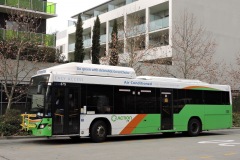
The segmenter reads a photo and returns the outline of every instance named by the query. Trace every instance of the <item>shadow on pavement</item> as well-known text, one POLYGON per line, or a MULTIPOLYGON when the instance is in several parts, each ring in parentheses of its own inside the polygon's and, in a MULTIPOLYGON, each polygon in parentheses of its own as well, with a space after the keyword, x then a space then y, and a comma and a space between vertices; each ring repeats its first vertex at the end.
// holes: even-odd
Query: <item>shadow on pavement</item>
MULTIPOLYGON (((177 134, 170 135, 160 134, 142 135, 138 135, 120 136, 112 136, 108 137, 104 143, 109 142, 115 142, 134 141, 151 140, 155 139, 174 138, 195 138, 193 137, 189 137, 184 134, 180 133, 175 133, 177 134)), ((94 144, 91 140, 90 138, 85 138, 85 137, 78 140, 74 140, 69 138, 70 137, 53 137, 51 138, 40 138, 32 139, 28 141, 25 142, 28 143, 40 144, 51 145, 59 145, 78 144, 87 144, 91 143, 94 144)), ((204 132, 200 134, 199 137, 204 136, 222 135, 226 135, 223 133, 208 132, 204 132)), ((97 144, 102 144, 100 143, 94 143, 97 144)))

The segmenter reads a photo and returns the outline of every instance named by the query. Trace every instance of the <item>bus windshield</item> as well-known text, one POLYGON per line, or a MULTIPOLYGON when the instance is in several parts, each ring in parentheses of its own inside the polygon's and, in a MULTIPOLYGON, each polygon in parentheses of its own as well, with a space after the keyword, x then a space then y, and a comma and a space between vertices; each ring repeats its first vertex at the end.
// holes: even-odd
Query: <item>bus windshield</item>
POLYGON ((49 94, 50 96, 50 88, 47 84, 50 75, 40 75, 42 76, 37 76, 32 78, 30 84, 27 98, 28 100, 28 105, 29 103, 28 109, 30 113, 37 114, 38 117, 47 117, 51 116, 50 99, 49 94))

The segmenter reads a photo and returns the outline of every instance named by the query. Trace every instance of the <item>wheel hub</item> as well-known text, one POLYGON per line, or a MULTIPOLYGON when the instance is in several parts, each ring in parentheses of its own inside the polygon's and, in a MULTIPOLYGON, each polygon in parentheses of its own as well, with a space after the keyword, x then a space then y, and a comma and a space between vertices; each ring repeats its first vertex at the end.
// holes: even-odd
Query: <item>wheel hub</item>
POLYGON ((97 130, 97 135, 100 137, 104 137, 105 133, 105 130, 103 126, 99 126, 97 130))
POLYGON ((192 125, 192 131, 196 133, 197 131, 198 133, 199 127, 198 129, 198 124, 194 123, 192 125))

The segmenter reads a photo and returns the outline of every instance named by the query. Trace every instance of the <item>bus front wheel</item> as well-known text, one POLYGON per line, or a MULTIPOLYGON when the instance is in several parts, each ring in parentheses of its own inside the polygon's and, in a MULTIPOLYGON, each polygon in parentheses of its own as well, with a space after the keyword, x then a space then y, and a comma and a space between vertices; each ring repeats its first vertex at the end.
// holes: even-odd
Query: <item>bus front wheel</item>
POLYGON ((105 141, 107 134, 107 128, 105 122, 101 121, 96 121, 92 126, 90 132, 90 136, 93 142, 101 142, 105 141))
POLYGON ((191 118, 188 124, 188 135, 192 137, 194 136, 198 136, 200 134, 201 130, 201 123, 198 119, 194 118, 192 120, 191 118))

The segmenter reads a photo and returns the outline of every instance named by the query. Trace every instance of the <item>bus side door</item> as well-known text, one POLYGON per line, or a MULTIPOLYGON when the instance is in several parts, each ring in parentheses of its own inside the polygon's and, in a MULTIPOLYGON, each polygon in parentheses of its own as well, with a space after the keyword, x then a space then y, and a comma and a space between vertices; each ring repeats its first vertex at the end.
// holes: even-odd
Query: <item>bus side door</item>
POLYGON ((172 130, 173 128, 173 103, 172 94, 172 90, 168 89, 164 90, 165 89, 161 89, 160 92, 161 99, 160 102, 161 118, 161 130, 172 130))
POLYGON ((55 93, 53 96, 52 108, 53 122, 53 135, 62 135, 75 134, 79 134, 80 130, 80 113, 79 102, 80 98, 79 95, 80 91, 79 87, 56 86, 55 86, 53 89, 53 93, 55 93))

